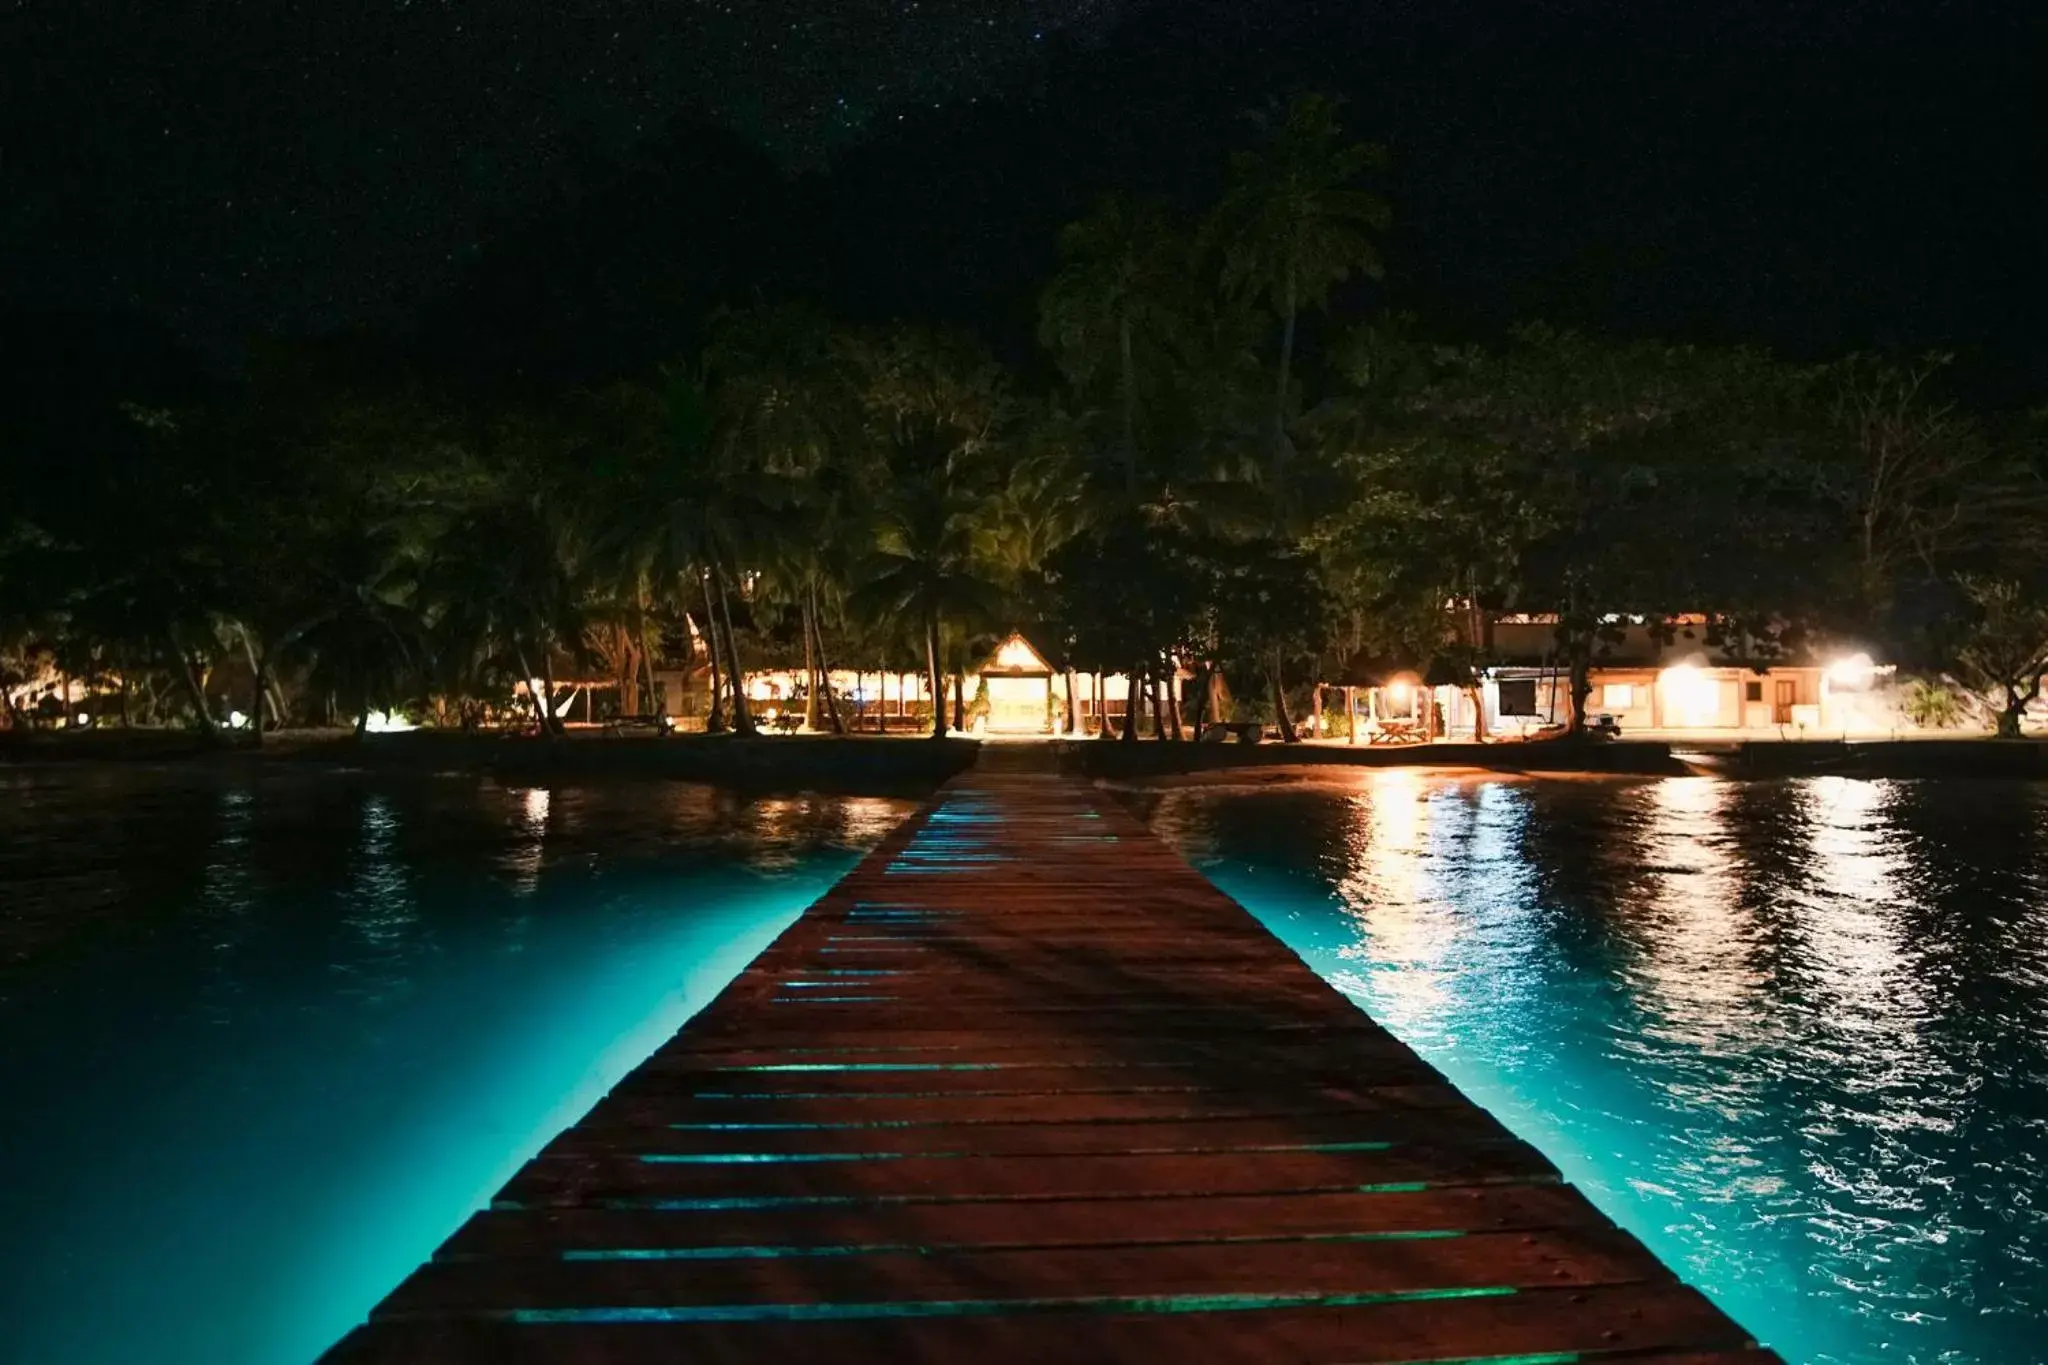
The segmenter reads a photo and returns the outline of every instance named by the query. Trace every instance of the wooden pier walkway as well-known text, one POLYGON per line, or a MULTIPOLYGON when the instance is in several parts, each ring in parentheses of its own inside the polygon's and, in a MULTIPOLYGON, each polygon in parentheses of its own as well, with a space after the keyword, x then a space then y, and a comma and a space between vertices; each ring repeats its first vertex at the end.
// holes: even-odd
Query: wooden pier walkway
POLYGON ((973 771, 949 785, 801 918, 713 1003, 524 1169, 326 1358, 333 1365, 409 1362, 965 1362, 969 1365, 1230 1361, 1750 1365, 1777 1360, 1566 1185, 1551 1166, 1329 986, 1139 822, 1076 781, 973 771))

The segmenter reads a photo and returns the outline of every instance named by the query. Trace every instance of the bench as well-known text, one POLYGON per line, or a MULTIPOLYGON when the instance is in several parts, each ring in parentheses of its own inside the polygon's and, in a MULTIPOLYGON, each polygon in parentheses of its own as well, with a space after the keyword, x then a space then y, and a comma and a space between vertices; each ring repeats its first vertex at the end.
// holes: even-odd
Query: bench
POLYGON ((1367 741, 1369 745, 1394 745, 1417 744, 1425 742, 1426 736, 1423 726, 1411 721, 1381 721, 1368 732, 1367 741))
POLYGON ((614 716, 605 721, 602 729, 605 734, 615 736, 644 731, 658 735, 666 735, 673 730, 673 723, 668 716, 656 714, 614 716))

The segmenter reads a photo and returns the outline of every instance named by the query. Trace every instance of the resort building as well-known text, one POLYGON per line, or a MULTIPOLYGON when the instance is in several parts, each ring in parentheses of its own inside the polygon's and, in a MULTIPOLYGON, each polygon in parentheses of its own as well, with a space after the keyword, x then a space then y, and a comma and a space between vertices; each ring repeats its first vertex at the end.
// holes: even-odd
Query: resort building
MULTIPOLYGON (((959 703, 971 733, 1016 737, 1095 732, 1103 721, 1120 725, 1128 704, 1128 679, 1122 674, 1069 673, 1054 667, 1045 654, 1021 633, 1013 632, 985 659, 961 678, 959 703)), ((839 699, 843 718, 855 728, 889 729, 929 723, 931 701, 929 680, 924 673, 863 671, 840 668, 830 672, 830 684, 839 699)), ((747 695, 766 718, 805 708, 805 672, 799 668, 759 670, 747 674, 747 695)), ((956 703, 949 686, 946 705, 956 703)))
MULTIPOLYGON (((1614 638, 1603 641, 1589 676, 1588 725, 1610 725, 1630 734, 1769 735, 1795 738, 1888 733, 1904 728, 1888 689, 1892 670, 1859 653, 1823 662, 1800 654, 1761 666, 1734 658, 1707 641, 1704 617, 1680 617, 1658 631, 1639 621, 1614 622, 1614 638)), ((1572 684, 1566 663, 1557 656, 1554 616, 1523 615, 1495 619, 1489 652, 1498 662, 1486 669, 1476 694, 1457 686, 1426 686, 1417 670, 1358 658, 1318 695, 1312 731, 1372 742, 1440 737, 1469 738, 1482 730, 1474 704, 1483 709, 1483 732, 1490 737, 1531 736, 1569 723, 1572 684)))

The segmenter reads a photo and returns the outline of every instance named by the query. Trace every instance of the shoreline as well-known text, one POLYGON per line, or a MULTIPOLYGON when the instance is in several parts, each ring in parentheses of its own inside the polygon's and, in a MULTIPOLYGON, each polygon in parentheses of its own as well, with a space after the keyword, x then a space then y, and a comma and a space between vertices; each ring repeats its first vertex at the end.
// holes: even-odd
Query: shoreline
POLYGON ((295 771, 342 773, 462 774, 516 781, 639 779, 697 782, 759 792, 808 791, 849 795, 921 795, 973 764, 979 745, 970 740, 899 737, 774 736, 745 739, 734 736, 612 737, 578 733, 548 742, 525 736, 424 731, 356 737, 352 732, 286 732, 267 736, 264 746, 209 747, 181 732, 108 731, 71 736, 39 735, 11 742, 0 736, 0 773, 12 768, 142 767, 230 773, 295 771))
POLYGON ((1295 774, 1393 768, 1544 777, 1628 776, 1639 777, 1705 775, 1752 778, 1836 775, 1868 779, 1927 777, 2048 778, 2048 741, 1981 738, 1848 741, 1704 741, 1697 744, 1639 740, 1494 744, 1448 743, 1382 748, 1265 744, 1253 745, 1098 741, 1058 741, 1059 769, 1096 780, 1186 784, 1215 778, 1243 781, 1252 774, 1280 771, 1295 774))
POLYGON ((1360 769, 1396 768, 1543 777, 1715 775, 1742 778, 1836 775, 1863 778, 1968 777, 2048 779, 2048 740, 1974 738, 1848 741, 1554 741, 1492 744, 1452 743, 1387 747, 1055 739, 987 745, 973 738, 854 735, 613 737, 590 731, 545 742, 528 736, 428 731, 362 736, 345 731, 286 731, 268 736, 262 749, 243 744, 211 749, 184 731, 109 731, 0 736, 0 770, 87 766, 154 767, 226 772, 254 770, 468 774, 520 781, 634 779, 692 781, 759 791, 809 790, 847 794, 905 795, 926 792, 973 765, 984 748, 1037 766, 1095 780, 1183 785, 1202 781, 1285 782, 1360 769))

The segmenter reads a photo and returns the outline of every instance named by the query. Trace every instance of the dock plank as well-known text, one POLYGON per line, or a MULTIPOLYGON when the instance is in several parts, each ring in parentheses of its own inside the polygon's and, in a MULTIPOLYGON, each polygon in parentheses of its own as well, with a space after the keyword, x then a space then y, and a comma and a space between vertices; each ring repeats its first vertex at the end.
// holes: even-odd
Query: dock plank
POLYGON ((1553 1167, 1315 974, 1130 816, 1074 781, 979 771, 955 780, 779 937, 715 1001, 530 1163, 326 1357, 331 1363, 897 1360, 1043 1364, 1047 1359, 1383 1362, 1584 1354, 1674 1365, 1759 1365, 1776 1359, 1561 1181, 1553 1167))

